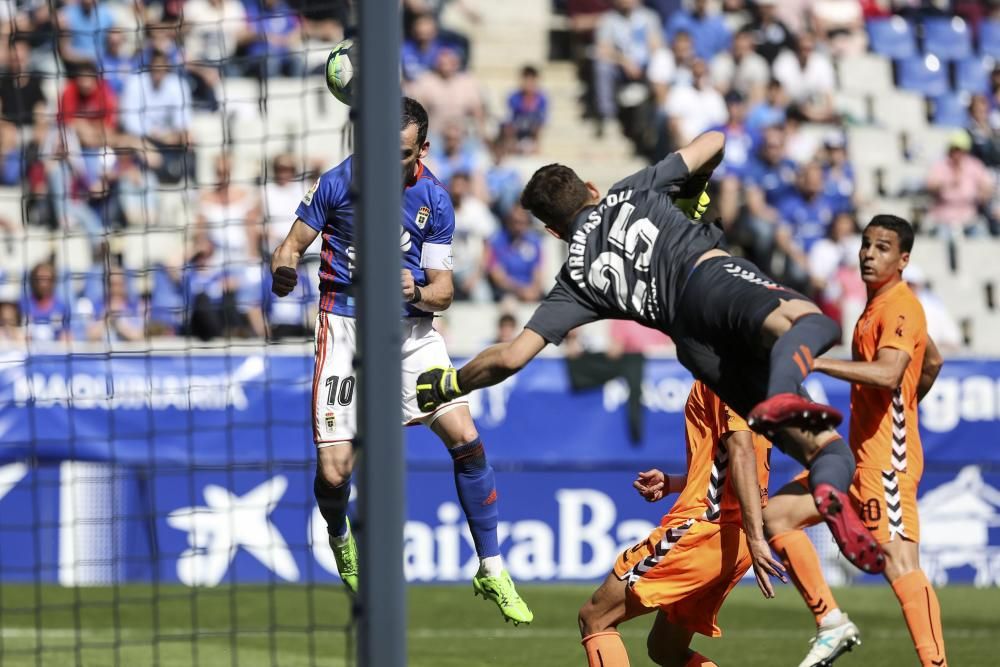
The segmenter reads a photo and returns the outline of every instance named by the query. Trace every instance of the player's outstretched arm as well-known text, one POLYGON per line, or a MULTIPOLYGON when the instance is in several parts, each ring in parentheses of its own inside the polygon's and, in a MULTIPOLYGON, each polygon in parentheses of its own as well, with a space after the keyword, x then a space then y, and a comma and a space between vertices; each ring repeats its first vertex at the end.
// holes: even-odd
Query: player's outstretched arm
POLYGON ((764 535, 760 491, 758 483, 757 461, 751 431, 734 431, 723 436, 722 446, 726 447, 729 454, 729 465, 732 485, 740 504, 743 523, 758 585, 765 598, 774 598, 774 590, 769 577, 775 577, 785 582, 785 571, 782 565, 774 559, 764 535))
POLYGON ((690 143, 677 151, 683 160, 689 171, 691 177, 710 175, 721 162, 724 156, 725 144, 725 135, 717 131, 708 131, 698 136, 690 143))
POLYGON ((818 371, 839 379, 851 382, 884 389, 895 389, 901 385, 910 357, 907 352, 895 348, 883 347, 878 350, 875 360, 870 362, 837 360, 821 357, 816 359, 813 370, 818 371))
POLYGON ((305 223, 300 219, 296 219, 284 240, 275 250, 271 258, 272 284, 272 291, 280 297, 288 294, 295 288, 297 281, 297 267, 301 256, 317 236, 319 232, 305 223))
POLYGON ((529 329, 525 329, 511 342, 497 344, 485 349, 458 371, 452 368, 432 368, 420 374, 417 379, 416 389, 418 405, 422 411, 429 412, 447 402, 478 389, 497 384, 519 371, 544 348, 547 343, 540 335, 529 329))
POLYGON ((944 363, 944 359, 933 340, 928 335, 926 349, 917 389, 918 402, 922 400, 932 387, 936 380, 944 363))

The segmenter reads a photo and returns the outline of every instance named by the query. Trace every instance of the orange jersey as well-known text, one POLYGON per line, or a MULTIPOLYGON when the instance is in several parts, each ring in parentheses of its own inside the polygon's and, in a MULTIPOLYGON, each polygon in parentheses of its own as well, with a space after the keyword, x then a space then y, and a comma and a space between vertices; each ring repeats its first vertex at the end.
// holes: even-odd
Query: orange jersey
POLYGON ((692 387, 685 406, 686 445, 687 453, 687 483, 663 522, 673 521, 679 517, 729 523, 740 523, 742 519, 739 502, 730 480, 728 451, 721 445, 721 439, 728 433, 744 431, 752 433, 757 461, 759 486, 762 505, 766 504, 769 473, 770 442, 760 435, 751 432, 743 418, 729 408, 703 383, 696 381, 692 387))
POLYGON ((850 444, 860 468, 905 472, 918 479, 923 469, 923 455, 918 429, 918 389, 927 343, 927 327, 924 312, 917 298, 906 283, 901 282, 868 303, 854 330, 852 356, 855 361, 873 362, 881 348, 894 348, 907 353, 910 359, 899 388, 890 390, 857 384, 852 384, 851 401, 850 444))

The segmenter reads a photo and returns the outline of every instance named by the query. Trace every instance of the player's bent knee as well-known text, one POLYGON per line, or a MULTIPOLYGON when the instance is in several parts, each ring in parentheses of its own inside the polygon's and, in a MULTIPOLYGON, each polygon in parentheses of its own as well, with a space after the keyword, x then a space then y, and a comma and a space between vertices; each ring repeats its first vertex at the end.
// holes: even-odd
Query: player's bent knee
POLYGON ((351 478, 353 463, 353 459, 349 457, 321 457, 317 464, 317 470, 320 476, 327 485, 334 487, 340 486, 351 478))
POLYGON ((886 560, 884 576, 890 583, 920 568, 919 559, 919 548, 917 543, 905 540, 882 544, 886 560))

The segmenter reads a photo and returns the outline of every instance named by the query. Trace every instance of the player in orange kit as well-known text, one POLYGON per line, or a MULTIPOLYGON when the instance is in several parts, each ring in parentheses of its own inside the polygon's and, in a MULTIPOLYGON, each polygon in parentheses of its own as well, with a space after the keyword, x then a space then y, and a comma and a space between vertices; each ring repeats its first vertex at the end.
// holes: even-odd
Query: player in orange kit
MULTIPOLYGON (((851 416, 849 442, 858 463, 850 496, 864 522, 884 550, 886 559, 885 575, 899 601, 922 666, 946 667, 939 602, 934 590, 919 565, 919 524, 917 510, 917 486, 923 470, 923 455, 917 426, 919 401, 930 390, 943 362, 928 333, 924 313, 919 301, 900 276, 908 261, 914 238, 912 227, 903 219, 889 215, 877 215, 865 229, 860 252, 861 275, 868 290, 868 303, 854 330, 851 362, 817 357, 814 370, 851 382, 851 416)), ((818 555, 802 528, 822 520, 811 499, 804 473, 778 491, 764 514, 771 546, 781 556, 795 585, 814 614, 818 629, 812 648, 799 667, 831 664, 837 657, 861 642, 858 629, 840 610, 823 577, 818 555)))
POLYGON ((677 501, 648 538, 621 554, 605 581, 580 611, 579 624, 590 667, 624 667, 630 663, 616 626, 628 619, 658 611, 648 642, 649 657, 659 665, 708 667, 716 664, 688 647, 695 632, 714 637, 722 635, 715 621, 724 599, 752 565, 764 597, 774 597, 769 575, 784 579, 783 567, 773 559, 763 534, 761 509, 767 498, 770 444, 764 437, 751 432, 745 421, 723 403, 705 384, 695 381, 685 406, 687 475, 671 477, 655 469, 640 473, 633 486, 649 501, 657 501, 673 491, 681 491, 677 501))

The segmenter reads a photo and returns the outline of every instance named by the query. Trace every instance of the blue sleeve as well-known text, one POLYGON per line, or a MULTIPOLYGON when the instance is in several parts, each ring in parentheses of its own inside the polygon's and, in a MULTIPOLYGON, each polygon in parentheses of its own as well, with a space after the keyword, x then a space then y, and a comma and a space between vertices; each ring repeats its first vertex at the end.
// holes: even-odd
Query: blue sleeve
POLYGON ((532 267, 532 272, 538 269, 541 265, 543 261, 542 252, 543 254, 544 248, 541 236, 535 234, 533 237, 533 244, 536 250, 534 259, 531 265, 532 267))
POLYGON ((455 227, 455 214, 450 197, 443 187, 437 187, 435 191, 435 197, 433 217, 430 230, 424 240, 427 243, 446 245, 450 245, 453 239, 455 227))
POLYGON ((342 171, 331 171, 321 176, 303 198, 296 209, 296 216, 313 229, 319 232, 324 230, 327 220, 327 212, 341 205, 348 189, 343 181, 342 171))

